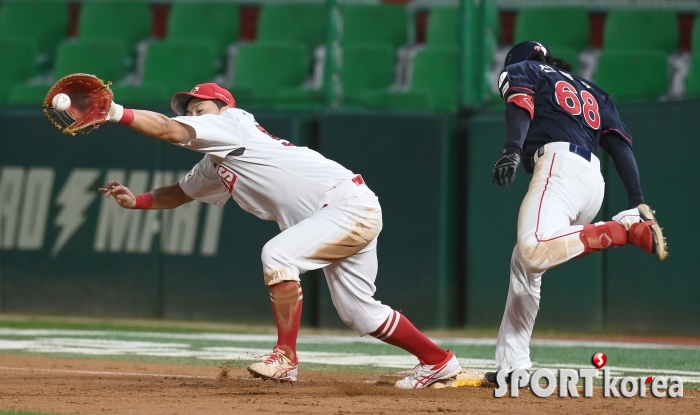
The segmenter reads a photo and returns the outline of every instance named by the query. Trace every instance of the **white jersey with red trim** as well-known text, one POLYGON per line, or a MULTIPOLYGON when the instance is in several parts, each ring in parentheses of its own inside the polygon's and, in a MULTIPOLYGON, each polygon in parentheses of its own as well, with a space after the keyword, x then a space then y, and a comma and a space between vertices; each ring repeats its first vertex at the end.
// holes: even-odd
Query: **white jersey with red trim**
POLYGON ((332 192, 342 183, 352 178, 354 174, 339 164, 306 147, 298 147, 289 142, 270 135, 255 120, 252 114, 234 107, 218 115, 186 116, 174 117, 176 121, 189 125, 195 130, 196 138, 180 146, 206 154, 203 158, 179 183, 184 192, 192 198, 221 207, 232 197, 244 210, 262 219, 277 221, 282 231, 309 217, 328 201, 332 192))

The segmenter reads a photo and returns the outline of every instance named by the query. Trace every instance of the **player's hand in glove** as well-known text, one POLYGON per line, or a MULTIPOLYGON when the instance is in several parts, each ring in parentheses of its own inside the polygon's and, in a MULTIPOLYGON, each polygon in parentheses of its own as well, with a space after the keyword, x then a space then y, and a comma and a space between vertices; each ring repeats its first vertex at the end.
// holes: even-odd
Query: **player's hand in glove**
POLYGON ((504 149, 502 153, 502 157, 497 161, 493 169, 492 176, 492 181, 497 183, 500 186, 507 186, 515 180, 516 169, 520 163, 520 156, 518 153, 509 151, 504 149))
POLYGON ((136 206, 136 199, 132 192, 126 187, 117 181, 111 181, 106 184, 104 188, 99 188, 98 191, 104 194, 107 199, 111 195, 119 205, 123 208, 130 209, 134 209, 136 206))
POLYGON ((643 221, 637 208, 625 210, 619 213, 611 218, 615 221, 621 224, 625 229, 629 231, 629 230, 633 224, 638 223, 643 221))
POLYGON ((113 98, 113 93, 109 87, 110 83, 106 83, 94 75, 81 73, 76 73, 65 76, 57 81, 48 92, 43 103, 44 111, 49 120, 60 130, 65 134, 74 135, 89 132, 98 127, 106 121, 113 98), (53 99, 58 93, 66 94, 70 99, 70 105, 67 109, 60 111, 53 107, 53 99))

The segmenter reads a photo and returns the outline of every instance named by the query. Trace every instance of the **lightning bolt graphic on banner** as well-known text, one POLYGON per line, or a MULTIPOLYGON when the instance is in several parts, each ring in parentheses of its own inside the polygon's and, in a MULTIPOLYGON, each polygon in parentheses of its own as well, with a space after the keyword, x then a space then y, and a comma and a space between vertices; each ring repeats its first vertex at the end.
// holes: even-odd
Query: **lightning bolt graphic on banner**
POLYGON ((97 196, 97 192, 91 188, 93 184, 100 174, 100 170, 94 169, 74 169, 71 173, 56 200, 57 204, 62 207, 55 219, 54 225, 61 229, 52 249, 52 256, 56 256, 57 254, 86 220, 84 213, 97 196))

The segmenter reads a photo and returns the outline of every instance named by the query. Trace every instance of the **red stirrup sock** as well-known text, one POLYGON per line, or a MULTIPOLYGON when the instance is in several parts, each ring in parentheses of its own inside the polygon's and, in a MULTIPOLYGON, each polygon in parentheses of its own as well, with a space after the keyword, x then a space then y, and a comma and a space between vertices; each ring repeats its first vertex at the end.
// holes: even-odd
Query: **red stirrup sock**
POLYGON ((628 237, 627 230, 619 223, 615 221, 608 221, 585 225, 579 235, 585 247, 584 252, 580 256, 588 255, 587 254, 609 248, 613 248, 628 244, 628 237))
POLYGON ((433 365, 443 362, 448 355, 448 351, 444 350, 435 344, 417 329, 407 318, 396 311, 392 310, 392 312, 385 322, 375 331, 370 334, 372 336, 387 343, 403 349, 416 356, 422 364, 433 365))
POLYGON ((275 349, 281 351, 293 362, 297 362, 296 349, 296 344, 300 323, 303 300, 302 290, 299 282, 295 281, 286 281, 269 287, 272 308, 276 323, 278 332, 278 340, 275 349))

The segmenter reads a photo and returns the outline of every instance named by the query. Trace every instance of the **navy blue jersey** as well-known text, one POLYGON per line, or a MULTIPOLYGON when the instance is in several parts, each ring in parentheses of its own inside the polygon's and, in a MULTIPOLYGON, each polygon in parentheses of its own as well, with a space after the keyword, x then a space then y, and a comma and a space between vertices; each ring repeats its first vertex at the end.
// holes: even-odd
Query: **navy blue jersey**
POLYGON ((594 153, 607 133, 615 132, 631 145, 632 141, 631 135, 621 119, 609 95, 594 84, 578 76, 537 61, 527 60, 505 67, 499 78, 498 85, 502 98, 507 102, 520 94, 530 95, 534 103, 534 109, 523 147, 523 154, 528 157, 532 156, 537 149, 546 143, 563 141, 573 143, 594 153))

